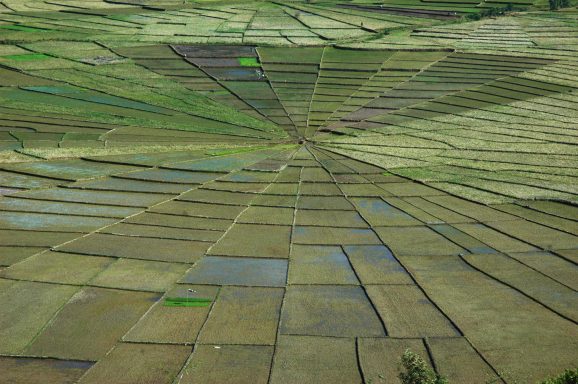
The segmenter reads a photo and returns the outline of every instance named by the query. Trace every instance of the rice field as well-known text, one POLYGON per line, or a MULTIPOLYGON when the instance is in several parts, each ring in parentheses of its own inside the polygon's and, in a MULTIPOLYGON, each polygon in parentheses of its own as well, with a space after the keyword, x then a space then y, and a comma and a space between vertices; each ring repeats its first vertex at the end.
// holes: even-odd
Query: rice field
POLYGON ((400 383, 400 357, 409 348, 452 384, 536 383, 578 365, 578 272, 577 41, 576 7, 550 12, 545 4, 528 0, 513 2, 514 10, 498 17, 471 17, 508 3, 497 1, 439 0, 238 2, 157 0, 0 0, 0 380, 2 384, 68 383, 181 384, 400 383))

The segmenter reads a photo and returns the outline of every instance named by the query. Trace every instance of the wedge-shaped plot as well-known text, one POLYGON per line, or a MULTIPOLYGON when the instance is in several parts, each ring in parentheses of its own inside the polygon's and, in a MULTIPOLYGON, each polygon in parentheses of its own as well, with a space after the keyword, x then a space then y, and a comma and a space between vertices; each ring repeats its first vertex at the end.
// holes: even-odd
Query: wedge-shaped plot
POLYGON ((67 202, 87 203, 109 205, 116 205, 130 207, 146 207, 163 201, 168 199, 166 195, 162 194, 143 193, 131 192, 99 191, 84 190, 57 188, 49 189, 23 192, 18 195, 19 197, 67 202))
POLYGON ((197 345, 191 358, 184 370, 178 384, 189 384, 198 383, 201 377, 204 384, 266 384, 268 381, 273 353, 273 346, 233 345, 224 345, 217 348, 212 345, 197 345))
POLYGON ((29 258, 1 272, 2 276, 14 279, 67 284, 84 284, 115 260, 111 258, 90 256, 49 251, 29 257, 29 258))
POLYGON ((578 283, 576 276, 578 273, 578 266, 570 262, 563 258, 548 252, 529 252, 525 253, 509 253, 511 257, 532 268, 565 285, 575 290, 578 290, 578 283))
POLYGON ((217 181, 204 184, 202 189, 207 189, 215 191, 228 191, 233 192, 252 193, 256 193, 263 192, 269 185, 269 183, 238 182, 217 181))
POLYGON ((441 220, 446 223, 462 223, 473 222, 473 219, 462 215, 449 209, 426 200, 420 197, 408 197, 403 199, 404 201, 429 214, 441 220))
POLYGON ((354 198, 352 201, 362 216, 373 226, 405 226, 420 225, 422 223, 406 213, 394 207, 382 200, 377 198, 354 198))
MULTIPOLYGON (((503 205, 496 206, 496 208, 533 222, 568 232, 574 235, 578 235, 578 223, 565 218, 553 215, 513 204, 505 204, 503 205)), ((568 217, 568 214, 564 215, 568 217)))
POLYGON ((121 236, 106 234, 93 234, 69 243, 59 248, 60 251, 90 255, 105 256, 174 262, 191 263, 195 261, 203 255, 210 245, 210 243, 193 241, 173 240, 139 237, 121 236))
POLYGON ((89 285, 112 288, 129 289, 143 291, 164 292, 174 284, 188 269, 188 265, 179 263, 171 263, 131 259, 120 259, 109 266, 91 281, 89 285))
POLYGON ((251 206, 238 217, 236 221, 240 223, 266 224, 281 225, 292 225, 293 221, 294 209, 290 208, 276 207, 271 207, 251 206))
POLYGON ((302 168, 300 167, 286 167, 285 169, 278 173, 278 177, 274 180, 277 182, 286 183, 295 183, 299 182, 302 168))
POLYGON ((68 186, 72 188, 82 189, 101 190, 116 191, 139 192, 161 193, 170 194, 179 194, 193 188, 193 184, 179 184, 166 182, 162 182, 113 178, 108 178, 104 179, 77 182, 68 186))
POLYGON ((125 223, 123 222, 104 228, 98 232, 118 235, 135 236, 181 240, 190 240, 214 242, 220 238, 225 231, 204 230, 200 229, 178 228, 166 227, 154 225, 146 225, 125 223))
POLYGON ((236 287, 223 287, 208 319, 199 337, 199 342, 206 344, 232 344, 271 345, 275 344, 281 305, 283 299, 284 289, 280 288, 236 287))
POLYGON ((247 207, 241 206, 221 205, 217 204, 176 201, 171 201, 166 203, 160 204, 152 208, 149 212, 154 212, 186 216, 201 217, 224 219, 228 219, 233 220, 247 207))
MULTIPOLYGON (((126 341, 153 343, 190 344, 194 343, 211 309, 211 306, 189 307, 177 307, 164 305, 164 300, 161 299, 138 321, 122 339, 126 341)), ((213 302, 216 297, 219 289, 218 287, 206 286, 179 285, 166 293, 165 297, 190 299, 195 298, 211 299, 213 302)))
POLYGON ((147 181, 152 181, 166 183, 200 184, 210 181, 222 176, 220 173, 200 172, 183 171, 170 169, 149 169, 147 170, 134 172, 123 174, 122 178, 147 181))
POLYGON ((463 247, 472 253, 483 254, 488 254, 497 253, 497 251, 478 240, 467 234, 461 231, 450 225, 444 224, 439 224, 437 225, 431 225, 430 227, 453 242, 463 247))
POLYGON ((331 210, 352 210, 354 209, 351 203, 341 196, 303 196, 299 198, 297 207, 300 209, 316 209, 320 210, 324 209, 331 210))
POLYGON ((324 169, 320 167, 307 167, 309 168, 304 168, 301 174, 301 182, 332 182, 333 180, 330 174, 324 169))
POLYGON ((578 237, 573 235, 534 223, 523 220, 518 220, 514 221, 502 221, 489 223, 489 225, 499 231, 544 249, 573 249, 578 248, 578 237))
POLYGON ((501 252, 528 252, 537 251, 539 250, 531 245, 509 236, 501 232, 495 230, 483 224, 455 224, 454 227, 488 245, 488 246, 501 252))
POLYGON ((439 373, 447 378, 450 382, 459 383, 486 384, 500 379, 493 370, 473 348, 465 338, 428 338, 429 347, 439 373))
POLYGON ((429 228, 425 227, 377 227, 375 230, 383 242, 397 255, 455 255, 466 252, 466 251, 429 228))
POLYGON ((351 211, 319 210, 308 210, 302 209, 297 211, 295 221, 296 225, 305 226, 319 226, 338 227, 361 228, 367 228, 367 224, 357 212, 351 211))
POLYGON ((306 196, 342 196, 342 192, 336 184, 327 182, 302 182, 299 189, 299 194, 306 196))
POLYGON ((410 276, 400 263, 395 258, 389 249, 382 245, 352 245, 343 247, 354 269, 362 284, 412 284, 413 282, 410 276))
POLYGON ((445 195, 445 192, 440 191, 435 189, 421 184, 415 183, 389 183, 385 184, 380 184, 379 186, 388 192, 395 196, 401 197, 418 196, 428 196, 445 195))
POLYGON ((248 224, 235 224, 225 235, 225 236, 210 249, 210 254, 216 255, 233 256, 266 257, 264 258, 287 258, 289 255, 289 247, 291 228, 290 226, 275 226, 248 224))
POLYGON ((66 215, 72 213, 76 215, 121 218, 138 213, 142 209, 133 207, 125 207, 102 205, 93 204, 71 203, 64 202, 11 198, 5 198, 0 201, 0 209, 8 211, 34 212, 39 213, 50 213, 66 215))
POLYGON ((363 383, 357 364, 357 359, 354 339, 305 336, 288 336, 280 335, 279 337, 271 375, 270 384, 313 384, 324 383, 347 384, 359 384, 363 383))
POLYGON ((561 371, 575 363, 575 352, 578 347, 578 332, 574 323, 563 318, 513 289, 473 269, 458 257, 454 256, 438 257, 403 257, 403 262, 411 268, 418 282, 436 303, 455 323, 476 348, 497 371, 507 372, 525 382, 533 382, 543 379, 545 365, 553 374, 561 371))
POLYGON ((179 197, 179 201, 186 201, 207 203, 229 205, 248 205, 255 196, 253 193, 248 193, 224 191, 220 191, 205 189, 197 189, 186 193, 179 197))
POLYGON ((124 291, 99 288, 85 288, 76 293, 52 321, 25 351, 26 354, 36 356, 48 356, 66 359, 97 360, 106 354, 110 349, 138 320, 159 297, 157 294, 149 293, 124 291))
POLYGON ((290 256, 289 281, 290 284, 349 284, 351 285, 360 284, 346 256, 340 247, 332 246, 312 246, 294 245, 290 256))
POLYGON ((67 180, 75 180, 92 178, 121 173, 129 172, 142 169, 138 167, 116 164, 104 163, 82 160, 58 160, 54 161, 19 163, 11 165, 5 165, 4 168, 34 175, 67 180))
POLYGON ((427 200, 465 216, 470 217, 481 222, 489 222, 505 220, 515 220, 517 217, 497 210, 481 204, 475 203, 449 195, 444 195, 442 196, 429 196, 425 198, 427 200))
POLYGON ((0 246, 0 266, 9 266, 19 262, 44 250, 44 248, 36 247, 24 247, 4 246, 0 246))
POLYGON ((556 253, 557 254, 563 257, 568 260, 573 261, 576 263, 578 263, 578 249, 573 249, 575 250, 557 250, 556 253))
POLYGON ((6 310, 0 312, 0 354, 19 354, 34 338, 49 321, 64 303, 80 288, 72 286, 39 283, 22 281, 18 282, 10 280, 0 279, 0 306, 6 310))
POLYGON ((278 183, 273 183, 269 185, 269 186, 265 191, 265 193, 273 195, 283 195, 296 196, 298 192, 299 184, 297 183, 286 183, 276 182, 278 183))
POLYGON ((389 336, 396 337, 456 336, 460 333, 450 322, 435 306, 416 285, 374 285, 366 287, 368 295, 375 306, 385 325, 389 336))
POLYGON ((242 170, 244 171, 235 172, 221 178, 220 180, 234 182, 250 183, 259 182, 264 182, 269 183, 274 181, 278 173, 272 172, 265 172, 242 170))
POLYGON ((66 232, 90 232, 104 226, 110 225, 117 221, 116 219, 76 216, 53 214, 45 214, 22 212, 12 212, 0 211, 0 228, 6 229, 25 230, 32 230, 66 232))
POLYGON ((294 228, 293 237, 293 242, 297 244, 309 244, 346 245, 377 244, 382 244, 379 239, 371 229, 363 228, 340 228, 324 227, 298 226, 294 228))
POLYGON ((2 181, 2 186, 6 187, 21 188, 37 188, 50 187, 57 184, 62 183, 62 181, 48 178, 27 175, 0 170, 0 177, 2 181))
POLYGON ((340 188, 346 196, 353 197, 368 197, 389 196, 389 194, 382 189, 372 184, 369 181, 363 180, 365 182, 358 184, 353 182, 356 181, 355 176, 362 177, 357 175, 350 176, 348 175, 339 175, 342 177, 338 178, 336 174, 335 178, 339 180, 337 181, 344 180, 340 183, 349 182, 345 184, 339 184, 340 188), (349 176, 349 178, 345 177, 349 176))
POLYGON ((439 224, 444 223, 444 221, 409 203, 404 199, 396 197, 387 197, 383 199, 389 204, 399 209, 412 216, 423 223, 430 224, 439 224))
POLYGON ((360 338, 358 342, 358 355, 360 368, 367 383, 399 383, 399 375, 403 369, 400 363, 402 355, 408 349, 417 354, 425 360, 427 365, 431 367, 431 363, 428 358, 428 353, 422 339, 402 338, 360 338))
POLYGON ((123 222, 147 225, 157 225, 165 227, 176 228, 197 229, 219 231, 224 231, 232 224, 232 220, 198 217, 194 217, 175 215, 161 214, 150 212, 144 212, 144 213, 128 218, 123 222))
POLYGON ((258 152, 239 154, 232 156, 224 156, 193 161, 191 162, 182 162, 177 164, 171 165, 171 168, 183 170, 217 172, 229 172, 240 169, 267 157, 268 151, 256 151, 258 152))
POLYGON ((2 380, 7 383, 20 383, 33 384, 56 383, 69 384, 76 383, 79 378, 95 363, 82 361, 65 361, 56 359, 40 358, 14 357, 0 357, 0 371, 2 371, 2 380))
POLYGON ((260 206, 283 207, 288 207, 293 208, 296 206, 297 196, 295 195, 285 195, 263 194, 258 194, 251 202, 252 205, 260 206))
MULTIPOLYGON (((165 164, 202 158, 206 156, 204 151, 173 151, 169 152, 154 152, 114 155, 98 156, 90 157, 90 159, 99 160, 114 163, 144 166, 158 166, 165 164)), ((196 134, 183 131, 159 132, 154 129, 149 129, 144 131, 159 138, 163 136, 168 136, 175 140, 184 137, 190 137, 196 134)), ((134 129, 120 129, 121 132, 129 132, 134 133, 135 131, 141 133, 144 128, 139 127, 134 129)), ((130 172, 131 175, 142 171, 130 172)), ((154 171, 156 169, 149 169, 154 171)), ((165 60, 163 63, 167 63, 165 60)))
POLYGON ((78 233, 49 232, 14 230, 0 230, 0 245, 5 246, 16 246, 39 247, 51 247, 71 240, 78 237, 78 233))
POLYGON ((282 312, 280 330, 282 334, 310 335, 344 337, 369 336, 385 336, 384 329, 375 311, 362 288, 355 286, 307 286, 293 285, 288 287, 282 312))
POLYGON ((228 257, 210 256, 206 256, 196 263, 193 267, 180 281, 184 283, 198 284, 221 285, 258 286, 264 286, 281 287, 285 286, 287 273, 287 260, 272 259, 228 257))
POLYGON ((82 378, 78 383, 87 384, 108 383, 131 384, 151 383, 166 384, 171 384, 190 354, 190 347, 181 345, 143 344, 135 344, 119 343, 114 349, 92 367, 82 378))
POLYGON ((578 321, 578 296, 574 290, 561 284, 525 265, 509 257, 499 254, 494 255, 467 255, 463 258, 476 268, 505 283, 518 289, 547 307, 575 321, 578 321))
POLYGON ((561 217, 572 220, 578 220, 578 210, 576 207, 558 202, 552 201, 526 201, 522 203, 525 206, 537 211, 547 213, 547 214, 561 217))

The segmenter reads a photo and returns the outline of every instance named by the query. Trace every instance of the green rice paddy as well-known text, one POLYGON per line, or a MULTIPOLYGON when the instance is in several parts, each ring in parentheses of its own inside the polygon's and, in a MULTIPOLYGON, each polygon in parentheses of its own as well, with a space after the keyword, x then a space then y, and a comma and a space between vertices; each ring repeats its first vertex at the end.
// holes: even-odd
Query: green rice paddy
POLYGON ((253 384, 359 384, 400 383, 400 357, 409 348, 452 384, 536 383, 578 366, 578 132, 578 13, 574 0, 564 9, 550 11, 546 1, 410 0, 295 1, 67 0, 1 0, 0 9, 0 383, 253 384))

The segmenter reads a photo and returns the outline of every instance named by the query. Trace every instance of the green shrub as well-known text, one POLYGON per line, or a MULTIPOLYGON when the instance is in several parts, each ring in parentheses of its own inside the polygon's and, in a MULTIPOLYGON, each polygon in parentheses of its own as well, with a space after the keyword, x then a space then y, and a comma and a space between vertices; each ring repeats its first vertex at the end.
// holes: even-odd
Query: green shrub
POLYGON ((570 7, 570 1, 568 0, 549 0, 549 4, 550 10, 557 10, 557 9, 570 7))
POLYGON ((557 377, 548 379, 542 382, 541 384, 578 384, 578 368, 571 370, 569 369, 557 377))
POLYGON ((399 378, 403 384, 448 384, 447 379, 437 374, 427 366, 426 362, 418 355, 407 349, 402 356, 401 361, 405 371, 400 373, 399 378))
MULTIPOLYGON (((503 16, 510 12, 517 11, 523 11, 527 9, 524 7, 515 6, 511 3, 507 3, 505 7, 496 7, 488 8, 484 9, 479 12, 466 15, 466 19, 474 21, 484 18, 492 17, 503 16)), ((570 0, 549 0, 551 6, 552 2, 567 2, 570 0)))

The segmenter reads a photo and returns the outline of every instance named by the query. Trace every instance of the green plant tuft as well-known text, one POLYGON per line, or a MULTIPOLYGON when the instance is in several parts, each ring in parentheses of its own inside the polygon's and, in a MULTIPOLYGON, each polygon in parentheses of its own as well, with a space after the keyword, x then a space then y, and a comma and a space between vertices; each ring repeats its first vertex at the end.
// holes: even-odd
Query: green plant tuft
POLYGON ((427 366, 427 363, 418 355, 407 349, 402 356, 401 362, 406 372, 401 372, 399 375, 402 384, 448 384, 447 379, 437 374, 427 366))
POLYGON ((563 373, 556 377, 548 379, 542 382, 541 384, 578 384, 578 368, 574 369, 569 369, 563 372, 563 373))

